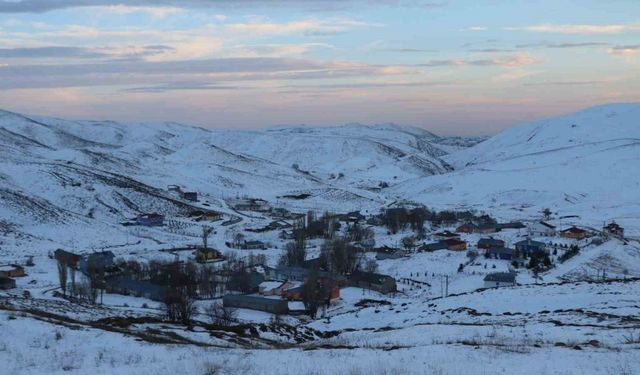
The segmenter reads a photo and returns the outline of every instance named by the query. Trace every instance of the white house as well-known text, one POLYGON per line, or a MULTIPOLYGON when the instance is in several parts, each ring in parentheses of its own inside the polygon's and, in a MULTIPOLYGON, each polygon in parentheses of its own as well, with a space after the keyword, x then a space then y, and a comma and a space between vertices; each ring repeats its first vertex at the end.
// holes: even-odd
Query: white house
POLYGON ((556 227, 550 224, 543 221, 538 221, 529 225, 529 231, 532 236, 554 236, 556 233, 556 227))
POLYGON ((503 287, 516 286, 516 273, 492 273, 485 276, 484 281, 484 287, 487 288, 503 287))

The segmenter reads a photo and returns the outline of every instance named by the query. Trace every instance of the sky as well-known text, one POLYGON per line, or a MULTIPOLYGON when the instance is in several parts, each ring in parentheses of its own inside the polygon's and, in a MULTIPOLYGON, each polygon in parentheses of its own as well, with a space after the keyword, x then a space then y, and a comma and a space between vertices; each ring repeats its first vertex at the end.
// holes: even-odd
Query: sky
POLYGON ((213 128, 258 128, 284 124, 331 125, 350 123, 395 123, 419 126, 443 135, 488 135, 517 123, 558 115, 601 103, 640 101, 640 0, 181 0, 0 0, 0 109, 75 119, 107 119, 132 122, 173 121, 213 128))

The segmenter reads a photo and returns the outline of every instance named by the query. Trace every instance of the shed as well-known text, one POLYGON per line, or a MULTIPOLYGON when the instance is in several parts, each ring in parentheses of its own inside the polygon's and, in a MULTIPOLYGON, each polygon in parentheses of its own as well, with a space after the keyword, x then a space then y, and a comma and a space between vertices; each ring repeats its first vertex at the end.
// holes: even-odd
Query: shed
POLYGON ((0 289, 3 290, 7 290, 16 288, 16 284, 15 280, 7 277, 0 276, 0 289))
POLYGON ((231 294, 223 296, 223 303, 224 307, 228 307, 241 308, 262 311, 277 314, 286 314, 288 311, 288 305, 287 301, 280 299, 276 299, 250 295, 235 295, 231 294))
POLYGON ((487 288, 514 286, 516 285, 516 273, 509 273, 505 272, 503 273, 492 273, 485 276, 484 281, 484 287, 487 288))

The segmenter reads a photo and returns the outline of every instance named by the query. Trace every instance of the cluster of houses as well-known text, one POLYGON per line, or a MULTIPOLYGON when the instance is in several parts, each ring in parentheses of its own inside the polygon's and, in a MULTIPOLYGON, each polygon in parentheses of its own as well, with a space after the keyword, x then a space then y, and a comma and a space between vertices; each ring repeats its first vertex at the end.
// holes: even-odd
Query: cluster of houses
POLYGON ((292 301, 299 302, 303 300, 303 284, 308 281, 312 274, 317 275, 318 282, 325 294, 323 300, 328 305, 333 301, 340 298, 340 288, 352 286, 375 291, 384 294, 388 294, 397 292, 396 280, 390 276, 376 273, 357 271, 345 276, 334 274, 330 272, 314 269, 311 265, 315 264, 314 259, 308 261, 301 267, 278 266, 274 268, 262 266, 263 273, 253 272, 254 277, 251 283, 251 292, 247 294, 229 294, 223 297, 223 304, 227 307, 243 308, 280 314, 289 313, 295 313, 296 309, 290 310, 288 302, 292 301))

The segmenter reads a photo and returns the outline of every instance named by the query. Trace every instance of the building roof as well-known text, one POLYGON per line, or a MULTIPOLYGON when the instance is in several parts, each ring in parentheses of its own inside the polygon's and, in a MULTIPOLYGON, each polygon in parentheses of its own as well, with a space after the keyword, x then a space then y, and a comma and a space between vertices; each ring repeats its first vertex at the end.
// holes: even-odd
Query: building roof
POLYGON ((454 246, 464 244, 466 245, 466 242, 464 241, 453 238, 452 238, 440 241, 448 246, 454 246))
POLYGON ((518 222, 514 222, 502 223, 496 224, 496 228, 499 229, 520 229, 525 228, 525 226, 522 222, 516 221, 518 222))
POLYGON ((369 272, 356 271, 351 274, 349 278, 354 281, 364 281, 368 282, 372 284, 381 284, 390 279, 395 280, 393 277, 387 275, 369 272))
POLYGON ((11 283, 11 284, 15 283, 15 280, 11 278, 2 276, 0 276, 0 284, 7 284, 11 283))
POLYGON ((543 221, 539 221, 538 223, 550 229, 554 229, 556 228, 555 226, 543 221))
POLYGON ((258 303, 267 305, 276 306, 281 305, 287 301, 279 299, 268 298, 260 296, 251 295, 231 294, 223 296, 223 300, 233 301, 254 303, 258 303))
POLYGON ((448 248, 447 244, 441 241, 440 242, 430 243, 431 244, 426 244, 420 247, 421 250, 428 251, 432 251, 446 249, 448 248))
POLYGON ((516 274, 514 273, 492 273, 485 276, 484 281, 499 282, 511 283, 515 283, 516 278, 516 274))
POLYGON ((505 242, 503 240, 491 238, 481 238, 478 242, 478 246, 482 245, 497 246, 503 246, 505 242))
POLYGON ((525 239, 515 243, 515 247, 520 246, 526 245, 527 246, 544 247, 547 246, 542 242, 541 242, 529 239, 525 239))
POLYGON ((489 249, 489 253, 494 254, 509 255, 513 256, 515 252, 515 249, 504 247, 493 247, 489 249))
POLYGON ((435 233, 435 236, 444 237, 454 238, 455 237, 459 237, 459 234, 448 231, 450 230, 446 230, 442 232, 435 233))
POLYGON ((586 233, 586 230, 573 226, 570 228, 568 228, 561 231, 561 232, 566 233, 573 233, 577 234, 586 233))

